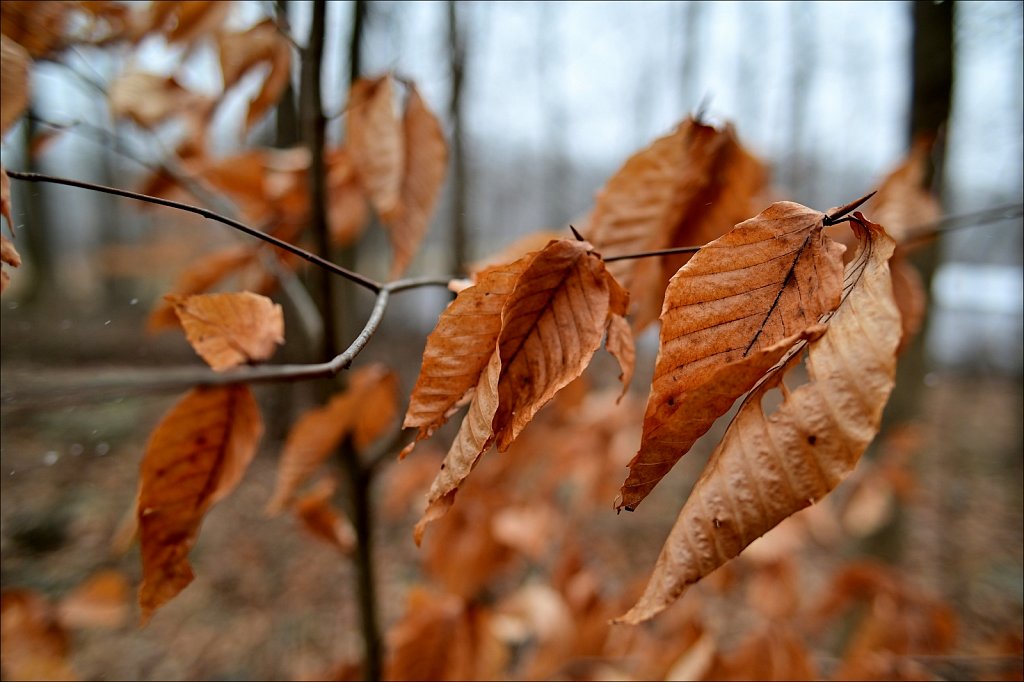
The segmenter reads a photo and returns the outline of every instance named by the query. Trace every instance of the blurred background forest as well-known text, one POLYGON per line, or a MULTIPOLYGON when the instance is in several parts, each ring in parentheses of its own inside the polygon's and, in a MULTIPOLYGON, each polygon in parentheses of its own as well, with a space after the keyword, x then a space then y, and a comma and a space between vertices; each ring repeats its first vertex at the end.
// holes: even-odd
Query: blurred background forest
MULTIPOLYGON (((565 230, 592 208, 595 193, 626 159, 696 110, 712 124, 732 123, 744 145, 770 166, 777 196, 824 210, 868 193, 906 155, 922 114, 940 100, 937 132, 944 146, 933 188, 949 216, 1024 202, 1024 11, 1020 2, 941 3, 867 2, 328 2, 323 103, 327 112, 341 112, 352 76, 394 73, 413 80, 444 125, 452 153, 443 198, 410 274, 447 275, 538 229, 565 230), (953 67, 936 92, 915 89, 929 63, 939 70, 946 54, 953 67)), ((11 182, 18 247, 25 262, 0 301, 2 442, 1 583, 61 596, 102 567, 138 571, 107 547, 134 495, 137 462, 148 430, 175 398, 141 388, 111 390, 88 380, 100 372, 196 362, 180 334, 146 335, 145 317, 187 264, 235 236, 214 224, 71 188, 11 182)), ((932 679, 1018 677, 1024 645, 1024 394, 1024 235, 1019 208, 1002 219, 944 234, 918 258, 929 285, 929 311, 918 343, 905 356, 890 412, 892 447, 871 458, 901 472, 853 512, 840 556, 879 558, 948 604, 960 623, 956 654, 986 652, 990 659, 952 656, 925 666, 932 679)), ((308 677, 356 654, 349 568, 261 513, 283 431, 311 398, 299 386, 259 394, 276 413, 250 481, 209 520, 201 541, 200 580, 147 629, 77 631, 74 663, 82 677, 223 679, 308 677)), ((31 113, 3 139, 3 165, 135 189, 181 140, 180 128, 147 133, 111 117, 103 91, 132 59, 135 66, 175 76, 194 92, 215 93, 221 88, 216 54, 201 42, 188 52, 153 35, 133 50, 75 47, 33 65, 31 113), (40 147, 41 134, 61 132, 40 147)), ((608 503, 596 520, 609 547, 594 550, 620 579, 650 565, 700 462, 683 465, 644 513, 615 518, 608 503)), ((447 291, 421 290, 395 300, 380 332, 361 357, 395 366, 408 396, 425 338, 448 299, 447 291)), ((294 110, 285 104, 243 136, 245 108, 264 75, 248 75, 218 110, 209 137, 213 153, 227 155, 254 145, 286 147, 300 140, 294 110)), ((419 570, 406 516, 399 513, 382 524, 384 622, 396 620, 419 570)), ((310 26, 311 2, 233 2, 229 24, 240 29, 279 12, 301 43, 310 26)), ((355 270, 380 276, 385 237, 370 230, 353 256, 355 270)), ((634 394, 642 407, 658 333, 642 336, 634 394)), ((371 301, 356 294, 341 301, 361 320, 371 301)), ((328 122, 329 140, 344 135, 340 115, 328 122)))

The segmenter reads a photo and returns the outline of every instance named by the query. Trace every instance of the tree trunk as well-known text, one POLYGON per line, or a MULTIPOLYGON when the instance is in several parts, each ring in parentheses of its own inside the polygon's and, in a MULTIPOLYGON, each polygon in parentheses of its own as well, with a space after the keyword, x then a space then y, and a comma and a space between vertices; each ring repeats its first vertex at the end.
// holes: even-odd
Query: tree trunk
POLYGON ((463 94, 465 55, 465 42, 459 28, 458 6, 456 0, 447 0, 447 14, 449 38, 449 58, 451 85, 449 104, 449 114, 452 124, 451 140, 452 234, 453 262, 451 272, 455 274, 462 274, 467 263, 469 248, 467 229, 467 187, 466 159, 464 147, 463 94))

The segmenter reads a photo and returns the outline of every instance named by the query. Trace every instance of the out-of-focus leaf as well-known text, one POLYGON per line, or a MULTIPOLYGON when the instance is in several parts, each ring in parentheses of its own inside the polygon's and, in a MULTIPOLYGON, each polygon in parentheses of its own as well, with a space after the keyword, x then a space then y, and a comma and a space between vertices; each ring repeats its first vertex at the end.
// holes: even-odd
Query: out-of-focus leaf
POLYGON ((405 154, 403 125, 395 110, 393 80, 390 74, 376 79, 359 79, 353 85, 348 99, 347 114, 346 143, 361 184, 380 216, 391 215, 397 210, 401 195, 405 154))
POLYGON ((58 609, 61 623, 68 627, 82 627, 115 628, 121 627, 127 620, 129 615, 130 591, 128 581, 122 572, 114 570, 103 570, 92 575, 59 602, 58 609))
POLYGON ((211 108, 211 99, 185 89, 174 77, 139 71, 125 71, 109 87, 109 106, 113 117, 131 120, 143 128, 154 128, 169 118, 182 114, 186 114, 196 120, 205 120, 211 108))
POLYGON ((342 247, 354 243, 362 233, 368 219, 368 211, 366 198, 358 181, 350 155, 344 147, 338 147, 327 152, 326 156, 328 196, 328 223, 332 244, 342 247))
MULTIPOLYGON (((11 126, 19 119, 29 103, 29 67, 31 60, 25 49, 5 34, 0 35, 0 89, 3 93, 0 103, 0 136, 4 135, 11 126)), ((7 3, 4 4, 4 14, 6 17, 7 3)))
MULTIPOLYGON (((0 234, 0 263, 14 267, 19 267, 21 263, 20 256, 14 246, 12 241, 0 234)), ((9 282, 9 274, 0 268, 0 294, 5 290, 9 282)))
MULTIPOLYGON (((34 58, 48 56, 66 46, 68 22, 75 2, 40 2, 33 0, 4 0, 0 14, 0 30, 4 36, 20 45, 34 58)), ((4 98, 11 96, 4 83, 4 98)))
MULTIPOLYGON (((762 164, 740 145, 731 126, 720 130, 688 118, 671 133, 630 157, 598 193, 593 211, 583 231, 598 253, 607 258, 635 252, 685 246, 699 246, 719 236, 757 210, 756 198, 764 189, 766 172, 762 164)), ((685 255, 615 261, 609 264, 610 273, 633 295, 635 310, 634 327, 638 332, 657 318, 669 279, 689 257, 685 255)))
POLYGON ((309 492, 297 499, 294 505, 295 514, 303 524, 304 528, 316 538, 333 546, 343 554, 350 554, 355 546, 356 540, 355 532, 347 518, 330 503, 336 489, 336 482, 329 478, 323 478, 309 492))
POLYGON ((223 387, 202 387, 194 389, 172 408, 152 433, 142 462, 138 509, 143 575, 139 596, 143 622, 147 622, 155 610, 174 597, 191 582, 194 576, 187 558, 203 519, 210 507, 234 489, 254 456, 263 428, 256 402, 247 386, 234 384, 223 387))
POLYGON ((507 649, 493 636, 490 613, 486 609, 468 604, 457 595, 432 593, 420 588, 415 588, 409 594, 407 612, 396 624, 389 635, 388 647, 390 655, 386 665, 385 678, 396 680, 439 681, 481 679, 497 679, 508 656, 507 649))
POLYGON ((251 69, 264 64, 269 65, 269 70, 256 97, 250 102, 245 121, 244 132, 248 131, 280 98, 288 84, 290 75, 291 48, 272 20, 267 19, 242 32, 221 33, 218 37, 218 46, 225 91, 231 88, 251 69))
MULTIPOLYGON (((234 272, 254 261, 257 255, 253 248, 246 246, 231 246, 208 253, 193 263, 181 273, 172 289, 172 295, 179 298, 184 298, 192 295, 204 293, 234 272)), ((147 318, 147 332, 156 333, 165 329, 180 326, 180 322, 175 312, 174 299, 169 300, 165 298, 160 300, 147 318)))
POLYGON ((48 601, 36 592, 26 589, 5 589, 0 595, 0 662, 5 680, 78 680, 69 663, 70 643, 68 635, 57 619, 48 601))
POLYGON ((426 233, 443 184, 447 164, 448 152, 440 122, 423 100, 415 86, 410 84, 403 120, 404 146, 405 155, 399 201, 393 210, 381 212, 381 217, 388 229, 394 256, 390 274, 393 279, 403 272, 411 261, 426 233))
POLYGON ((283 310, 280 305, 273 303, 269 298, 248 292, 239 293, 201 294, 184 297, 169 295, 168 298, 181 322, 189 342, 200 356, 216 371, 224 371, 244 363, 261 361, 271 357, 277 345, 284 342, 283 310))
POLYGON ((894 384, 896 348, 900 337, 900 315, 893 299, 888 263, 895 245, 881 227, 868 222, 859 213, 854 215, 862 240, 858 254, 847 268, 844 300, 829 322, 826 333, 808 346, 808 382, 791 392, 781 381, 792 364, 770 376, 747 397, 687 499, 657 561, 654 572, 641 599, 620 621, 634 624, 653 617, 678 598, 688 587, 719 567, 782 520, 822 498, 852 470, 879 427, 882 411, 894 384), (785 401, 769 415, 762 402, 769 389, 780 387, 785 401))
POLYGON ((215 33, 217 28, 224 22, 230 12, 232 3, 224 0, 156 0, 150 4, 148 21, 143 23, 138 38, 148 33, 155 32, 162 33, 169 43, 178 43, 188 46, 205 36, 215 33))
POLYGON ((701 436, 796 343, 815 336, 820 318, 838 306, 842 289, 842 247, 822 234, 824 214, 792 202, 778 202, 703 248, 673 278, 665 294, 659 350, 640 449, 632 461, 616 507, 633 510, 701 436))
POLYGON ((299 487, 324 461, 338 446, 347 435, 351 435, 355 448, 362 450, 384 433, 396 417, 398 381, 396 375, 382 365, 369 365, 351 373, 349 388, 335 396, 325 405, 306 412, 289 432, 281 455, 275 490, 267 508, 268 514, 276 514, 283 510, 299 487))
POLYGON ((886 230, 898 244, 910 236, 913 229, 937 221, 941 216, 941 207, 937 199, 929 190, 926 183, 933 141, 925 136, 915 140, 907 157, 883 179, 876 194, 866 206, 864 212, 874 221, 885 226, 886 230))

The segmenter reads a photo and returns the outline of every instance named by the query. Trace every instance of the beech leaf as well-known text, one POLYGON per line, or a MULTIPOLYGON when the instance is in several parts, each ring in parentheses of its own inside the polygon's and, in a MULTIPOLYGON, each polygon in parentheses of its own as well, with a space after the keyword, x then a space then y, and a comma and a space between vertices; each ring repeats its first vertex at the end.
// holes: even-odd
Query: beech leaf
POLYGON ((216 371, 223 371, 244 363, 265 360, 272 355, 277 345, 284 342, 283 308, 266 297, 248 292, 239 293, 205 294, 182 297, 170 295, 165 297, 173 306, 182 324, 189 342, 200 356, 216 371))
POLYGON ((265 64, 269 65, 269 70, 256 96, 249 104, 243 132, 247 132, 280 98, 289 82, 291 54, 290 46, 273 21, 268 18, 244 31, 219 34, 218 39, 219 55, 225 90, 231 89, 252 68, 265 64))
POLYGON ((371 365, 355 370, 350 376, 348 389, 337 394, 324 406, 310 410, 300 418, 289 432, 281 455, 275 490, 266 512, 272 516, 281 512, 304 481, 316 471, 347 435, 351 435, 356 448, 361 450, 381 436, 397 415, 398 377, 382 365, 371 365))
POLYGON ((343 554, 350 554, 356 543, 355 532, 347 518, 330 503, 336 489, 336 482, 329 478, 323 478, 311 490, 296 501, 294 507, 295 513, 302 523, 304 528, 318 539, 334 547, 343 554))
POLYGON ((0 89, 3 93, 0 103, 0 137, 19 119, 29 103, 29 67, 31 59, 23 47, 5 35, 0 35, 0 89))
POLYGON ((822 234, 824 214, 792 202, 778 202, 701 249, 672 279, 665 295, 659 351, 646 412, 640 449, 632 461, 616 507, 633 510, 699 438, 797 342, 813 337, 819 319, 838 305, 842 288, 842 246, 822 234))
MULTIPOLYGON (((418 545, 428 524, 444 515, 453 503, 455 494, 482 454, 496 441, 499 451, 505 451, 542 406, 552 399, 556 393, 583 373, 617 313, 626 307, 627 293, 616 283, 587 242, 565 239, 552 241, 540 252, 516 262, 530 259, 501 306, 500 330, 495 339, 493 305, 486 308, 482 333, 475 335, 473 319, 460 327, 457 321, 441 339, 451 343, 452 350, 443 354, 444 358, 456 358, 470 348, 475 355, 468 364, 472 371, 458 375, 457 383, 440 383, 440 399, 414 424, 407 419, 406 425, 421 425, 421 435, 444 422, 452 408, 465 396, 467 378, 473 376, 489 344, 494 344, 485 369, 479 374, 469 410, 429 492, 427 509, 413 531, 418 545)), ((632 344, 617 326, 614 345, 626 373, 632 344)), ((460 292, 468 307, 477 286, 460 292)), ((481 275, 481 282, 504 269, 494 268, 481 275)))
POLYGON ((505 451, 539 409, 560 390, 583 372, 600 344, 607 324, 610 292, 607 272, 603 262, 588 243, 566 239, 552 242, 536 256, 520 277, 502 312, 502 327, 497 346, 500 355, 501 377, 498 388, 499 403, 492 423, 499 451, 505 451))
POLYGON ((228 246, 205 254, 182 272, 173 287, 171 299, 164 297, 154 308, 147 319, 147 331, 152 334, 168 328, 180 326, 173 301, 196 294, 204 293, 235 272, 257 259, 257 252, 249 246, 228 246))
POLYGON ((150 437, 141 466, 138 513, 143 575, 139 596, 143 622, 148 621, 154 611, 175 596, 193 580, 193 572, 187 558, 204 516, 211 506, 231 492, 240 480, 255 453, 263 428, 256 402, 247 386, 235 384, 222 387, 200 387, 192 390, 165 415, 150 437))
POLYGON ((401 195, 405 153, 402 123, 395 112, 393 78, 389 75, 374 79, 359 79, 353 85, 349 95, 347 114, 346 145, 350 153, 358 176, 363 187, 379 215, 390 215, 397 210, 401 195))
MULTIPOLYGON (((671 133, 630 157, 598 193, 593 210, 583 231, 596 250, 606 257, 651 250, 703 244, 717 237, 755 211, 754 200, 764 187, 767 173, 761 163, 740 145, 731 126, 720 130, 688 117, 671 133)), ((613 261, 608 267, 615 278, 634 295, 637 310, 634 325, 638 331, 656 319, 669 278, 688 259, 686 255, 613 261)))
POLYGON ((180 113, 187 113, 202 119, 209 111, 210 99, 185 89, 174 77, 169 77, 158 74, 136 71, 127 71, 114 80, 109 89, 109 106, 113 117, 129 119, 144 128, 153 128, 168 119, 180 113))
MULTIPOLYGON (((411 396, 403 427, 419 427, 416 441, 427 438, 451 416, 477 384, 494 351, 501 328, 501 311, 519 278, 535 256, 534 251, 507 265, 496 265, 480 273, 476 284, 461 290, 440 316, 437 324, 427 339, 421 370, 411 396)), ((410 444, 403 456, 413 449, 410 444)))
MULTIPOLYGON (((0 264, 0 268, 4 265, 9 265, 12 267, 19 267, 21 263, 21 258, 14 246, 13 242, 0 234, 0 264)), ((0 269, 0 293, 6 289, 9 281, 9 276, 7 272, 0 269)))
POLYGON ((882 228, 855 214, 854 224, 862 241, 858 254, 846 269, 847 285, 843 302, 829 321, 826 333, 808 345, 808 382, 791 392, 782 385, 784 401, 772 414, 766 414, 762 399, 783 380, 783 370, 770 376, 747 397, 684 505, 658 559, 654 572, 639 602, 618 621, 634 624, 653 617, 678 598, 687 588, 735 556, 757 538, 800 509, 814 503, 834 488, 854 467, 879 427, 882 411, 894 384, 896 351, 900 335, 900 315, 893 298, 888 263, 895 245, 882 228))
POLYGON ((426 233, 444 181, 448 152, 440 122, 426 105, 415 86, 410 84, 403 120, 404 146, 405 154, 399 201, 393 208, 381 211, 381 219, 389 229, 389 236, 394 254, 390 275, 394 279, 406 269, 426 233))

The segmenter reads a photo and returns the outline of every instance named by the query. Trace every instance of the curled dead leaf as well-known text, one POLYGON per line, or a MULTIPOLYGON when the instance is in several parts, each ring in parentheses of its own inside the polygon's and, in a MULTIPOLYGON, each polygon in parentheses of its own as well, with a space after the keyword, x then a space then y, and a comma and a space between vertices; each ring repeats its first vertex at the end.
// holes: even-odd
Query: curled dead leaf
MULTIPOLYGON (((606 257, 651 250, 703 244, 718 237, 756 210, 756 199, 765 187, 767 174, 763 165, 741 146, 731 126, 717 129, 688 117, 672 132, 630 157, 598 193, 593 211, 583 231, 596 250, 606 257)), ((687 259, 687 254, 654 258, 615 261, 608 264, 613 276, 633 294, 636 311, 634 326, 638 332, 657 318, 669 279, 687 259)))
POLYGON ((700 580, 791 514, 814 503, 834 488, 852 470, 879 427, 882 410, 895 382, 895 353, 900 334, 900 315, 893 299, 888 263, 895 245, 882 228, 855 214, 862 241, 858 254, 846 269, 846 292, 824 335, 808 344, 808 382, 792 391, 780 384, 791 363, 761 383, 745 400, 687 500, 665 544, 642 598, 618 622, 638 623, 654 616, 682 595, 688 586, 700 580), (780 386, 785 401, 769 415, 762 404, 767 391, 780 386))
POLYGON ((672 279, 665 295, 658 357, 644 421, 642 441, 615 507, 633 511, 702 434, 794 346, 821 333, 817 322, 839 304, 842 287, 842 248, 822 233, 824 214, 792 202, 778 202, 701 249, 672 279))
MULTIPOLYGON (((467 393, 469 379, 477 378, 470 408, 429 492, 427 509, 413 532, 418 545, 428 524, 444 515, 453 503, 455 494, 482 454, 495 442, 501 452, 507 449, 542 406, 583 372, 615 317, 624 309, 628 299, 588 243, 569 239, 551 241, 544 249, 515 263, 527 262, 504 301, 500 303, 500 320, 494 314, 497 302, 473 304, 473 297, 488 293, 477 288, 504 269, 492 268, 481 275, 479 284, 463 291, 449 309, 456 309, 459 299, 465 297, 461 310, 484 308, 486 315, 452 315, 438 339, 447 345, 440 358, 448 360, 473 352, 471 366, 446 372, 425 365, 420 377, 436 378, 441 390, 423 392, 431 399, 430 408, 412 423, 407 415, 406 426, 419 425, 421 438, 443 423, 467 393), (485 356, 487 369, 477 373, 485 356), (448 382, 452 373, 458 381, 448 382)), ((626 375, 631 346, 618 325, 613 336, 613 345, 626 375)))
POLYGON ((218 34, 217 41, 225 91, 230 90, 250 69, 267 64, 269 70, 255 98, 249 102, 243 133, 248 132, 279 99, 288 85, 290 76, 291 48, 273 20, 267 19, 243 31, 218 34))
POLYGON ((349 95, 347 111, 346 143, 361 184, 380 216, 391 215, 397 210, 401 194, 405 152, 404 134, 401 121, 395 112, 393 78, 389 75, 374 79, 359 79, 353 85, 349 95))

